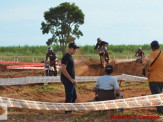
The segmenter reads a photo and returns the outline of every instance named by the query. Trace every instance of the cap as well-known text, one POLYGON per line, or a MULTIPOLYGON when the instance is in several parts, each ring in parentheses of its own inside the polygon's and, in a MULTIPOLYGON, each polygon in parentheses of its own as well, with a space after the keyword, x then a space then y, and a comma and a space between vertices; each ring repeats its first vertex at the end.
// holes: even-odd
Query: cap
POLYGON ((69 48, 73 48, 76 49, 80 47, 78 46, 73 42, 71 43, 69 43, 69 48))
POLYGON ((105 69, 105 70, 107 74, 111 74, 113 71, 113 66, 111 65, 107 65, 105 69))
POLYGON ((152 41, 150 45, 151 45, 151 48, 155 49, 159 49, 160 46, 157 40, 153 40, 155 41, 152 41))

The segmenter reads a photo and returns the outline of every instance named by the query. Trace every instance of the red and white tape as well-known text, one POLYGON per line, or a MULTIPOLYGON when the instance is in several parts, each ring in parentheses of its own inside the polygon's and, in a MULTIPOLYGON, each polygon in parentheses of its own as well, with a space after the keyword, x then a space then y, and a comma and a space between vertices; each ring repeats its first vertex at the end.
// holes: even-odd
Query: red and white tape
POLYGON ((0 102, 3 103, 7 103, 8 107, 25 108, 29 109, 46 110, 58 110, 56 111, 63 110, 69 110, 78 111, 99 110, 106 110, 124 108, 137 108, 146 107, 159 106, 163 106, 163 94, 155 94, 157 95, 152 95, 137 97, 122 99, 113 100, 94 102, 74 103, 57 103, 47 102, 33 101, 17 99, 2 97, 0 97, 0 102))

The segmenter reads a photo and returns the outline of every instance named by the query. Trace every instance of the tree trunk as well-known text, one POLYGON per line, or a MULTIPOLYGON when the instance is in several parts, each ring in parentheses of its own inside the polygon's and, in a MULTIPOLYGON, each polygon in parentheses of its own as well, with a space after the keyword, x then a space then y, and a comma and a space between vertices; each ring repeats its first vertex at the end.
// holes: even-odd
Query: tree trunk
POLYGON ((62 48, 62 54, 64 55, 66 52, 66 47, 64 45, 62 48))
POLYGON ((60 43, 60 44, 63 56, 66 52, 66 46, 64 42, 60 43))

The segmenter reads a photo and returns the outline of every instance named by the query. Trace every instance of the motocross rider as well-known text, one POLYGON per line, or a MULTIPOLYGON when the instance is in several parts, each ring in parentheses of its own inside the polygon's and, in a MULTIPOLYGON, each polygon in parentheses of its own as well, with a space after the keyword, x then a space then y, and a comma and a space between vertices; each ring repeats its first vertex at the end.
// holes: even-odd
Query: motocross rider
POLYGON ((105 52, 107 62, 108 60, 109 62, 109 57, 107 49, 108 44, 109 46, 108 42, 102 41, 102 39, 98 38, 97 37, 97 42, 95 48, 93 49, 97 49, 99 47, 100 50, 104 50, 105 52))
POLYGON ((58 57, 57 56, 53 51, 52 47, 48 47, 47 51, 48 51, 46 55, 45 62, 46 63, 48 61, 50 61, 50 65, 53 65, 54 63, 54 69, 56 73, 57 71, 57 65, 58 57))
POLYGON ((135 55, 136 56, 140 57, 140 62, 142 62, 142 59, 144 56, 145 55, 143 49, 142 51, 142 47, 139 47, 135 55))

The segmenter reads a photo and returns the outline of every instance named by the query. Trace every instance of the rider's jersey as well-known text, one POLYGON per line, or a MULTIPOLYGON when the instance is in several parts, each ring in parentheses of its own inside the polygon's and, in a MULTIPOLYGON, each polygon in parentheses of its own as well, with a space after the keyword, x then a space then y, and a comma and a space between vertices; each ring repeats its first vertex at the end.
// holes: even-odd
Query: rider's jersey
POLYGON ((57 60, 57 55, 53 52, 49 52, 46 54, 46 58, 45 61, 47 61, 49 57, 50 62, 55 61, 53 62, 57 62, 58 58, 57 60))
POLYGON ((100 50, 101 48, 105 48, 105 46, 108 46, 108 42, 102 41, 100 43, 99 41, 96 45, 94 49, 97 49, 99 46, 100 50))
POLYGON ((138 56, 143 56, 144 54, 145 53, 141 50, 139 50, 136 52, 136 56, 138 53, 138 56))

